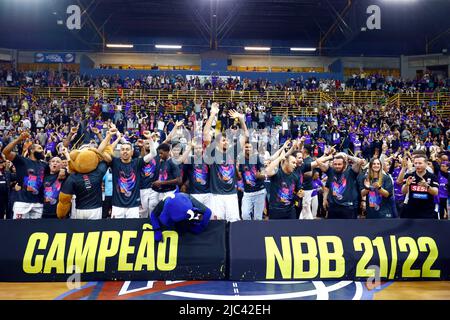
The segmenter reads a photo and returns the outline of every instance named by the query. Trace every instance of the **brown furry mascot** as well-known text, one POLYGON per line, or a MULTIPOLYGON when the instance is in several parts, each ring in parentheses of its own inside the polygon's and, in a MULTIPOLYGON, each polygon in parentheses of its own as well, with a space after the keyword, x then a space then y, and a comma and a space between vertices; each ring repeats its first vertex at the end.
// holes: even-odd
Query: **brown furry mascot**
MULTIPOLYGON (((76 173, 87 174, 95 170, 101 161, 111 162, 113 151, 113 145, 109 145, 105 147, 104 152, 100 152, 96 149, 92 148, 87 148, 79 150, 72 150, 70 153, 70 157, 68 165, 70 173, 76 173)), ((57 206, 57 216, 61 219, 66 217, 70 210, 73 195, 60 192, 58 205, 57 206)))

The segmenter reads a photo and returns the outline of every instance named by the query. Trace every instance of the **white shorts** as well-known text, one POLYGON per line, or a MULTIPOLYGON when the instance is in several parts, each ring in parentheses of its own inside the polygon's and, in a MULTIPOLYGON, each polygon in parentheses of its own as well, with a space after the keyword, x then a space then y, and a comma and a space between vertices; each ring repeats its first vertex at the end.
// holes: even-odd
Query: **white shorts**
POLYGON ((140 216, 141 218, 145 218, 149 217, 149 213, 152 212, 159 202, 159 193, 150 188, 146 188, 148 189, 140 189, 141 207, 139 208, 140 212, 140 216))
POLYGON ((93 220, 98 220, 102 219, 102 208, 100 207, 101 208, 89 209, 76 209, 72 211, 71 218, 72 219, 93 220))
POLYGON ((14 202, 13 209, 13 219, 40 219, 42 218, 43 208, 43 204, 39 203, 14 202))
POLYGON ((74 194, 72 197, 71 214, 71 216, 74 215, 76 216, 76 197, 74 194))
POLYGON ((212 211, 213 219, 215 218, 219 220, 225 220, 229 222, 232 222, 241 220, 239 215, 239 211, 238 198, 237 194, 226 195, 216 194, 212 194, 212 211))
POLYGON ((247 193, 248 192, 244 192, 242 200, 241 213, 242 211, 242 220, 262 220, 265 206, 266 188, 261 190, 247 193))
POLYGON ((140 217, 139 212, 139 207, 125 208, 118 207, 114 206, 112 206, 112 210, 111 217, 113 219, 121 219, 126 218, 124 219, 133 218, 138 218, 140 217))
POLYGON ((313 216, 312 209, 312 196, 313 190, 304 190, 304 195, 302 201, 302 210, 299 217, 300 220, 306 219, 310 220, 316 218, 313 216))
POLYGON ((207 208, 212 209, 212 195, 211 193, 208 193, 204 194, 191 194, 191 196, 207 207, 207 208))
POLYGON ((163 192, 158 192, 159 196, 159 201, 161 201, 168 197, 169 196, 175 193, 175 190, 167 192, 161 193, 163 192))

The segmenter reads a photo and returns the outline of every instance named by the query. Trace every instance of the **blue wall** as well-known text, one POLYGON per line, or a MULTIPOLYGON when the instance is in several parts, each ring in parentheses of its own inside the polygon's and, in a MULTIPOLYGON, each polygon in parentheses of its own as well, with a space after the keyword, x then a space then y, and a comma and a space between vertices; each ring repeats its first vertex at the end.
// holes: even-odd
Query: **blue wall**
POLYGON ((205 71, 221 71, 219 72, 227 71, 227 59, 220 59, 222 58, 217 59, 211 58, 213 59, 203 59, 202 57, 201 62, 201 69, 205 71))
POLYGON ((343 64, 341 59, 337 59, 337 60, 333 62, 333 63, 329 65, 329 69, 332 73, 339 74, 343 74, 344 69, 343 64))

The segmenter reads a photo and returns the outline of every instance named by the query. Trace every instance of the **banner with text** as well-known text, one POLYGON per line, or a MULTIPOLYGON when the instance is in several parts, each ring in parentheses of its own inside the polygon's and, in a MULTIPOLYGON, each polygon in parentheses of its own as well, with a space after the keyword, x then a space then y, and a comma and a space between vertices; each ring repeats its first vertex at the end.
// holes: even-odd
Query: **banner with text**
POLYGON ((123 280, 217 280, 224 279, 226 275, 226 223, 222 221, 211 221, 207 229, 200 235, 178 233, 174 231, 163 231, 163 242, 158 243, 154 241, 154 233, 147 219, 72 220, 5 220, 0 222, 0 261, 0 281, 70 281, 70 277, 78 276, 80 281, 123 280))
POLYGON ((35 63, 75 63, 75 53, 46 53, 38 52, 40 53, 35 53, 35 63))
POLYGON ((240 221, 231 224, 229 238, 230 280, 369 280, 450 280, 450 221, 392 219, 394 220, 335 220, 321 221, 317 220, 275 221, 240 221))

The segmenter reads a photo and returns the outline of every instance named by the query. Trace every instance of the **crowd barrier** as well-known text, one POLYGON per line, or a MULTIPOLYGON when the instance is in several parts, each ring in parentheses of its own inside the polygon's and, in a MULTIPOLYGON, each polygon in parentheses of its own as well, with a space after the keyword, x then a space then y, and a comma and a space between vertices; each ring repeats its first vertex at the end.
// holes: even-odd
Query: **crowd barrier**
POLYGON ((107 280, 155 280, 172 279, 195 280, 214 280, 225 279, 226 265, 226 222, 212 222, 201 236, 190 234, 180 235, 173 231, 164 231, 164 242, 154 242, 154 234, 147 219, 110 219, 97 221, 91 220, 24 220, 20 221, 8 220, 0 221, 0 238, 4 245, 0 249, 0 281, 67 281, 72 274, 79 274, 82 281, 107 280))
POLYGON ((152 228, 146 219, 117 220, 96 221, 76 220, 6 220, 0 222, 0 242, 5 245, 0 247, 0 281, 12 282, 67 281, 76 274, 83 281, 120 280, 231 280, 235 281, 288 280, 358 280, 373 278, 384 280, 450 280, 450 221, 412 220, 354 220, 290 221, 239 221, 228 225, 223 221, 211 221, 206 231, 200 235, 180 234, 174 231, 163 231, 164 241, 155 244, 152 228))

